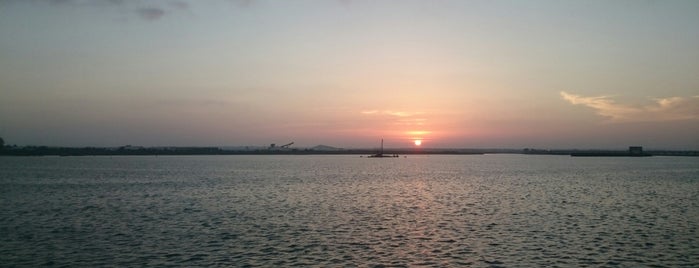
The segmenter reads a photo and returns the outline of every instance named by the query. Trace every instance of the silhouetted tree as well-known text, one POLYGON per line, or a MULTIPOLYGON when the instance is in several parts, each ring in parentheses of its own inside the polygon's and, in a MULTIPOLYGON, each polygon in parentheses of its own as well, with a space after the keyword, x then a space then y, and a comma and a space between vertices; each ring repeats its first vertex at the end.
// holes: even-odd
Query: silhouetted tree
POLYGON ((0 137, 0 150, 1 150, 3 149, 5 144, 3 139, 0 137))

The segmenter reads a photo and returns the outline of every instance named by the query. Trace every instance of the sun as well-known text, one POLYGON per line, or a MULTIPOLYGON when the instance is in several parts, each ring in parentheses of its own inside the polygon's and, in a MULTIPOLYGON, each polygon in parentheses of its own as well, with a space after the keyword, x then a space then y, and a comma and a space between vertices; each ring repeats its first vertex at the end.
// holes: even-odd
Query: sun
POLYGON ((417 139, 415 140, 414 141, 415 146, 421 146, 422 142, 422 140, 417 139))

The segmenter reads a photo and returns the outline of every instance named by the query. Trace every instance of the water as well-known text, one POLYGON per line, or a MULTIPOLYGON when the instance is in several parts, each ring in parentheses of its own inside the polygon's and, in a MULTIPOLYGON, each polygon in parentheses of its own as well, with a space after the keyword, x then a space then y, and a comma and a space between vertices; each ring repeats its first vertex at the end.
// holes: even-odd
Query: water
POLYGON ((618 158, 574 158, 566 156, 478 155, 474 156, 411 156, 407 158, 369 159, 356 156, 284 156, 76 157, 0 157, 0 266, 321 266, 401 267, 408 266, 538 267, 549 266, 676 266, 697 267, 699 263, 699 159, 686 157, 618 158))

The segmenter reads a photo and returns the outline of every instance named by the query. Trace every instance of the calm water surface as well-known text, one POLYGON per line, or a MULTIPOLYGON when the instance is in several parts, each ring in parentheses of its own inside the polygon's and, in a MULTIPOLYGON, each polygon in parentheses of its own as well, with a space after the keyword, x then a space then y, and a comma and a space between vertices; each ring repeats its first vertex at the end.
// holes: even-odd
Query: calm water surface
POLYGON ((101 157, 0 157, 0 266, 300 266, 343 267, 467 266, 482 267, 605 266, 633 267, 644 266, 699 267, 699 158, 684 157, 616 158, 574 158, 566 156, 479 155, 475 156, 410 156, 406 158, 370 159, 353 156, 265 156, 101 157))

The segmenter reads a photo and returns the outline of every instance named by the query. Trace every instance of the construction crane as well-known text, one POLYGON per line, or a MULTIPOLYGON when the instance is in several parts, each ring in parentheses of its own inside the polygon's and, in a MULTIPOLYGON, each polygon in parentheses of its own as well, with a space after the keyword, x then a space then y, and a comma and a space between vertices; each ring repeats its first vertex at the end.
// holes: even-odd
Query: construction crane
POLYGON ((288 147, 294 144, 294 142, 290 142, 290 143, 283 145, 280 146, 280 148, 290 148, 288 147))
POLYGON ((279 146, 275 146, 277 145, 273 143, 268 147, 268 150, 274 150, 289 149, 289 145, 290 146, 294 144, 294 142, 290 142, 290 143, 283 145, 279 146))

